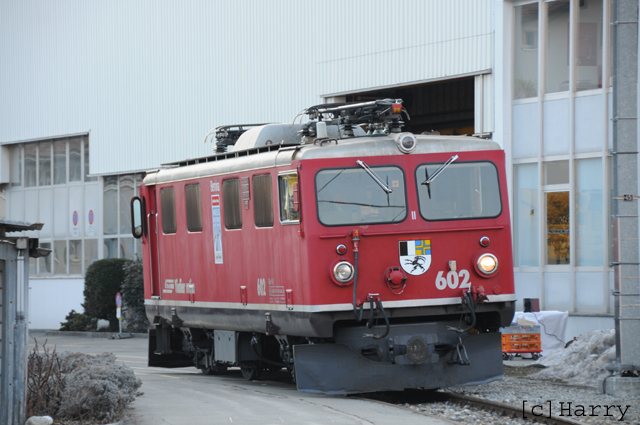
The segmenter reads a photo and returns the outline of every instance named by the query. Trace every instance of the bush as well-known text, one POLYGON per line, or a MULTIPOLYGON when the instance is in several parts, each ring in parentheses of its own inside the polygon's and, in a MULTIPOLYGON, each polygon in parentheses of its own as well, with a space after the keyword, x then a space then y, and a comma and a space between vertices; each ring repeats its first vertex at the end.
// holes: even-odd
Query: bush
POLYGON ((114 422, 121 418, 127 405, 134 401, 136 396, 140 395, 137 391, 141 385, 140 379, 136 378, 131 368, 115 362, 115 358, 112 354, 94 358, 81 359, 74 369, 66 378, 66 387, 61 400, 59 412, 59 417, 76 420, 97 420, 103 422, 114 422))
POLYGON ((115 355, 108 353, 93 356, 80 353, 67 353, 60 355, 43 345, 43 350, 41 354, 36 340, 36 347, 29 355, 27 389, 27 417, 48 415, 58 419, 74 421, 85 421, 95 423, 113 422, 119 420, 128 404, 134 401, 135 397, 141 395, 138 391, 141 385, 140 379, 136 378, 132 369, 122 364, 116 363, 115 355))
POLYGON ((96 324, 97 319, 92 319, 83 313, 79 313, 74 310, 70 310, 72 311, 65 317, 65 322, 62 322, 60 329, 62 331, 82 331, 95 330, 96 324))
POLYGON ((125 277, 120 291, 123 299, 123 308, 122 312, 123 318, 123 330, 127 332, 146 332, 149 326, 149 322, 146 315, 144 301, 144 284, 143 265, 141 260, 128 261, 124 266, 125 277))
POLYGON ((120 290, 121 285, 124 279, 124 266, 129 260, 112 258, 99 260, 91 264, 88 268, 85 277, 85 284, 84 295, 85 301, 82 305, 84 309, 84 314, 91 319, 105 319, 110 321, 109 331, 117 331, 119 327, 116 315, 115 296, 120 290))
POLYGON ((50 415, 57 413, 60 402, 61 395, 64 388, 64 374, 61 367, 61 360, 55 349, 49 349, 44 343, 42 353, 40 353, 39 346, 36 339, 35 349, 28 355, 27 382, 27 402, 26 407, 27 417, 50 415))

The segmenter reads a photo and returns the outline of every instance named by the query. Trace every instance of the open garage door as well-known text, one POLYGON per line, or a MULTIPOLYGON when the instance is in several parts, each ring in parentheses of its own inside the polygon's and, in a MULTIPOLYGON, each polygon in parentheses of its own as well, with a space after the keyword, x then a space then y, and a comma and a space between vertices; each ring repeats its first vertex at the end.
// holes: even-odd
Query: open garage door
POLYGON ((417 85, 383 89, 346 95, 345 100, 349 102, 354 101, 365 101, 386 98, 398 98, 403 99, 405 108, 409 111, 411 119, 406 122, 403 130, 417 134, 434 131, 441 134, 450 135, 474 134, 474 77, 470 77, 417 85))

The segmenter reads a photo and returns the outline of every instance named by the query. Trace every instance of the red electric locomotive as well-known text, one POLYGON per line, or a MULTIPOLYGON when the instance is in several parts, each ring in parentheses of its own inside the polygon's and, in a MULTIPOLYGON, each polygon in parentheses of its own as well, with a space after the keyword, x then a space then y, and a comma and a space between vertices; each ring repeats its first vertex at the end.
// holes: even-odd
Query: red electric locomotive
POLYGON ((153 324, 149 340, 149 365, 164 367, 195 366, 208 374, 220 373, 230 366, 239 366, 247 379, 257 379, 263 370, 289 368, 300 390, 333 393, 345 393, 439 387, 498 379, 503 373, 499 327, 510 325, 515 306, 511 237, 504 153, 494 141, 464 136, 416 135, 402 131, 402 100, 384 100, 356 104, 326 104, 307 109, 308 123, 228 126, 217 128, 217 155, 170 164, 146 176, 138 197, 132 200, 133 235, 142 238, 146 311, 153 324))

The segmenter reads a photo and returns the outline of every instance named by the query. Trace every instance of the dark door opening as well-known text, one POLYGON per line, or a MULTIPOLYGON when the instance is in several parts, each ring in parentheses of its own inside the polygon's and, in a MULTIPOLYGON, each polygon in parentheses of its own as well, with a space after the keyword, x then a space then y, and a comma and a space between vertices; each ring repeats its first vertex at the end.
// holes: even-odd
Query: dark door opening
POLYGON ((346 96, 347 102, 358 101, 366 101, 385 98, 402 99, 411 119, 406 121, 402 131, 408 131, 417 134, 433 131, 448 135, 474 134, 474 77, 458 79, 403 87, 383 89, 353 94, 346 96))

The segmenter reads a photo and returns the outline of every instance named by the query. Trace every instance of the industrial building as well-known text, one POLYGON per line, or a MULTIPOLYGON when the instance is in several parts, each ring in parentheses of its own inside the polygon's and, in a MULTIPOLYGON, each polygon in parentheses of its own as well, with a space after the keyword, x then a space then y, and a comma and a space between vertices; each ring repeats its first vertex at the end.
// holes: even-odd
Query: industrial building
POLYGON ((539 298, 543 309, 569 311, 568 337, 597 328, 613 328, 612 180, 612 0, 511 1, 507 0, 304 1, 174 2, 157 1, 115 2, 1 0, 0 7, 0 176, 3 216, 12 220, 44 223, 42 230, 24 233, 54 252, 48 257, 30 260, 30 328, 55 329, 71 309, 81 309, 84 270, 96 259, 112 257, 134 258, 142 249, 130 235, 129 203, 145 172, 169 162, 211 154, 213 145, 202 141, 209 130, 219 125, 258 122, 291 122, 303 108, 319 103, 401 97, 412 118, 404 129, 414 132, 437 131, 443 134, 473 134, 489 136, 505 149, 510 177, 516 288, 520 310, 523 298, 539 298))

